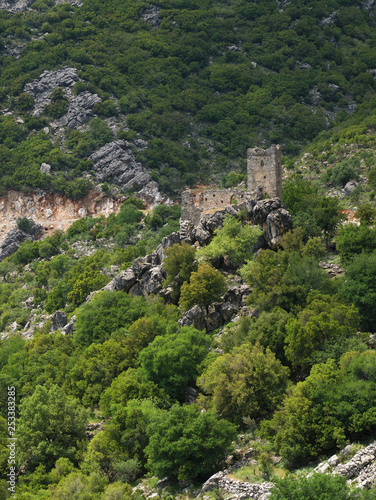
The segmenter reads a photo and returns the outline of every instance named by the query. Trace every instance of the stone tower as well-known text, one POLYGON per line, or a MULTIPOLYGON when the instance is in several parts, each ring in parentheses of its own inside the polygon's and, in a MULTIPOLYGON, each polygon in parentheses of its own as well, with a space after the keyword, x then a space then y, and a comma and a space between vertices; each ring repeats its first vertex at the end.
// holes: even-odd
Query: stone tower
POLYGON ((258 199, 270 198, 277 197, 281 198, 282 192, 282 176, 281 153, 281 147, 278 144, 267 149, 257 148, 249 148, 247 151, 247 173, 248 177, 247 184, 248 191, 258 199))

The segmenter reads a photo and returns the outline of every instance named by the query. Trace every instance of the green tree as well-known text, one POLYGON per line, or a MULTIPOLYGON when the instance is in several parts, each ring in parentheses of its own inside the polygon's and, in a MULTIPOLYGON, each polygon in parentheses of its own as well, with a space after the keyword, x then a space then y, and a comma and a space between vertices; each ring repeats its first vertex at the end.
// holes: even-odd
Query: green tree
POLYGON ((185 311, 196 304, 207 308, 214 302, 219 299, 226 292, 227 288, 225 277, 217 270, 212 267, 208 264, 204 263, 199 266, 197 271, 191 273, 190 283, 185 282, 182 286, 179 304, 185 311))
POLYGON ((358 310, 361 316, 361 323, 363 328, 367 331, 375 331, 376 311, 374 306, 376 299, 376 251, 369 253, 362 253, 354 257, 346 272, 346 279, 343 284, 342 291, 348 301, 353 303, 358 310))
POLYGON ((242 264, 252 256, 252 250, 263 232, 257 227, 252 227, 237 220, 231 216, 226 216, 223 223, 223 227, 215 230, 215 236, 209 244, 198 251, 198 258, 202 258, 215 259, 221 257, 228 256, 232 264, 237 266, 242 264))
POLYGON ((173 299, 177 302, 180 296, 180 290, 183 283, 188 281, 193 270, 195 270, 194 261, 196 252, 196 248, 183 241, 182 243, 177 243, 168 248, 166 248, 164 252, 166 256, 163 262, 163 267, 167 273, 165 283, 164 281, 164 286, 172 286, 173 290, 173 299))
POLYGON ((337 475, 316 473, 309 477, 301 477, 287 476, 283 479, 279 479, 275 481, 275 485, 271 491, 270 500, 342 500, 376 498, 374 491, 371 495, 355 490, 351 491, 348 485, 345 477, 337 475))
POLYGON ((128 326, 134 321, 145 314, 146 310, 146 300, 142 297, 137 297, 133 299, 128 294, 120 292, 102 291, 94 296, 92 300, 82 306, 77 314, 76 329, 73 337, 79 342, 88 345, 94 342, 102 342, 110 337, 112 333, 122 327, 128 326))
POLYGON ((307 300, 307 305, 303 310, 299 312, 296 318, 292 318, 286 323, 285 352, 287 358, 295 368, 297 367, 306 368, 310 363, 311 356, 315 351, 323 349, 326 343, 336 339, 344 338, 356 335, 358 325, 360 320, 358 312, 354 306, 348 306, 344 304, 336 297, 321 294, 317 292, 311 292, 307 300))
POLYGON ((166 393, 175 399, 183 400, 187 387, 194 385, 198 374, 198 367, 207 355, 209 342, 209 337, 202 332, 190 327, 183 327, 176 333, 171 335, 157 336, 140 354, 139 359, 142 370, 147 380, 150 380, 166 391, 166 393))
POLYGON ((282 400, 284 391, 287 387, 289 372, 268 348, 264 350, 258 343, 254 346, 245 344, 235 348, 231 353, 221 355, 214 360, 199 378, 197 383, 207 396, 200 399, 204 404, 230 420, 241 422, 242 418, 248 416, 252 418, 264 416, 275 409, 282 400))
POLYGON ((234 425, 223 419, 219 419, 216 414, 210 411, 201 412, 199 407, 195 404, 187 406, 173 406, 170 411, 163 411, 158 420, 150 424, 147 429, 150 441, 145 450, 148 460, 147 465, 151 472, 159 477, 167 476, 173 479, 185 480, 204 479, 214 472, 219 470, 231 445, 231 441, 235 438, 236 432, 234 425))
POLYGON ((33 394, 23 400, 20 406, 20 417, 18 423, 18 463, 31 472, 41 463, 48 469, 51 469, 58 458, 65 457, 75 462, 77 461, 77 452, 85 436, 87 417, 86 411, 77 400, 65 394, 62 389, 53 384, 49 389, 42 386, 37 386, 33 394))
POLYGON ((363 252, 368 253, 373 251, 376 247, 376 230, 364 224, 359 225, 355 224, 346 224, 339 229, 336 246, 339 253, 344 264, 348 264, 352 259, 363 252))

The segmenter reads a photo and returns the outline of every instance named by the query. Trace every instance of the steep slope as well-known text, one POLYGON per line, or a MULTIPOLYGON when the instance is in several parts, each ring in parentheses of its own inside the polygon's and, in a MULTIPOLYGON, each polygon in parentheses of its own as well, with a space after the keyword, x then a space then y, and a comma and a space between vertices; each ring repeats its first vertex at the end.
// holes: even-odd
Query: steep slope
POLYGON ((77 198, 86 193, 94 182, 110 182, 125 190, 137 190, 151 179, 158 182, 163 192, 175 196, 182 187, 201 180, 218 182, 219 175, 233 170, 244 172, 246 147, 281 143, 285 155, 293 155, 322 132, 345 121, 349 115, 372 108, 375 85, 376 63, 374 52, 376 33, 373 2, 347 2, 343 0, 274 2, 250 3, 244 0, 225 5, 213 0, 203 2, 168 0, 151 4, 141 1, 87 1, 64 4, 39 1, 33 2, 2 2, 0 19, 1 55, 0 97, 2 117, 0 121, 1 186, 5 189, 42 188, 77 198), (96 163, 97 154, 107 143, 123 150, 109 169, 96 163), (51 165, 51 176, 39 170, 42 162, 51 165))

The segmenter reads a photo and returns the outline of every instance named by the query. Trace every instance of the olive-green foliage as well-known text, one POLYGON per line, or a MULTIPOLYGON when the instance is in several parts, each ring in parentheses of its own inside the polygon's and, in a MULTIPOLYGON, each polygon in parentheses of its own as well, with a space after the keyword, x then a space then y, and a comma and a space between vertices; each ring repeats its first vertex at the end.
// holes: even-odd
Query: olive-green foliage
POLYGON ((362 224, 366 224, 368 225, 373 223, 376 217, 376 209, 369 203, 365 203, 361 205, 360 205, 356 212, 356 217, 360 219, 360 223, 362 224))
POLYGON ((351 180, 359 180, 359 175, 356 169, 360 167, 360 160, 354 157, 343 161, 334 167, 331 174, 330 180, 334 185, 338 185, 345 186, 346 183, 351 180))
POLYGON ((148 459, 147 466, 152 473, 160 477, 166 476, 182 480, 205 479, 221 467, 236 433, 235 427, 226 420, 218 418, 216 414, 210 411, 202 412, 197 404, 181 406, 173 406, 169 412, 162 411, 159 419, 149 425, 147 430, 150 440, 145 450, 148 459))
POLYGON ((144 400, 131 400, 124 406, 119 407, 109 423, 105 427, 103 432, 98 433, 90 443, 81 468, 87 473, 99 469, 105 474, 114 477, 119 477, 124 469, 124 464, 131 459, 136 459, 141 466, 142 472, 146 463, 145 448, 149 441, 149 437, 147 433, 147 427, 153 421, 159 418, 161 411, 154 405, 152 401, 146 399, 144 400))
POLYGON ((51 469, 59 457, 65 457, 76 462, 77 446, 84 438, 87 419, 87 413, 77 400, 67 396, 57 385, 52 385, 49 390, 42 386, 37 386, 33 394, 24 400, 20 406, 20 418, 18 422, 18 464, 24 466, 29 470, 34 470, 39 464, 43 464, 47 469, 51 469))
POLYGON ((187 387, 194 385, 198 374, 198 367, 207 355, 209 342, 209 337, 203 333, 191 327, 183 327, 177 333, 173 334, 156 337, 140 354, 139 358, 142 371, 145 376, 146 380, 150 380, 166 391, 166 393, 174 399, 183 400, 187 387))
POLYGON ((71 311, 80 304, 85 301, 90 292, 100 289, 108 283, 109 278, 101 272, 101 267, 107 263, 108 255, 105 251, 101 250, 90 256, 81 258, 77 262, 70 270, 65 273, 63 280, 59 281, 57 285, 48 293, 44 306, 48 312, 52 312, 56 310, 65 308, 66 302, 70 303, 71 311))
POLYGON ((191 274, 197 267, 194 262, 196 252, 196 248, 183 241, 182 243, 177 243, 168 248, 166 248, 164 252, 166 257, 163 262, 163 267, 166 272, 166 279, 163 286, 172 286, 173 294, 172 293, 173 299, 177 302, 180 296, 181 285, 189 280, 191 274))
POLYGON ((264 350, 259 344, 253 345, 244 344, 235 348, 229 353, 218 356, 204 372, 198 380, 198 385, 208 397, 202 397, 203 404, 228 419, 239 423, 245 417, 255 418, 266 415, 276 409, 282 400, 288 381, 289 369, 283 366, 268 347, 264 350))
POLYGON ((347 224, 342 226, 338 234, 336 247, 341 257, 342 262, 346 264, 363 252, 365 253, 369 253, 376 250, 376 230, 366 225, 362 224, 359 226, 356 224, 347 224))
POLYGON ((44 112, 48 115, 53 118, 61 118, 68 110, 69 104, 68 100, 65 95, 64 90, 60 87, 56 87, 53 91, 50 96, 51 103, 44 108, 44 112))
POLYGON ((234 347, 246 343, 254 344, 258 343, 265 348, 269 348, 284 365, 287 365, 284 349, 286 334, 286 324, 293 316, 282 308, 276 307, 269 312, 263 310, 258 317, 250 317, 244 316, 237 322, 229 326, 222 334, 220 341, 220 347, 229 353, 234 347))
MULTIPOLYGON (((173 194, 175 190, 207 176, 207 168, 200 168, 208 158, 236 171, 247 145, 283 143, 286 154, 293 154, 319 134, 329 137, 346 133, 337 129, 346 119, 352 126, 350 136, 354 143, 372 127, 375 83, 368 71, 374 67, 372 48, 375 37, 372 17, 358 2, 352 5, 335 0, 328 6, 321 1, 314 7, 294 1, 279 12, 276 3, 270 0, 252 6, 245 0, 224 7, 210 0, 184 5, 172 0, 159 5, 160 27, 153 26, 143 18, 145 7, 144 1, 113 1, 105 7, 96 0, 72 11, 65 5, 54 6, 51 2, 38 0, 32 10, 14 16, 4 11, 0 20, 0 43, 3 48, 11 38, 16 45, 24 44, 19 57, 9 56, 1 60, 0 99, 7 107, 16 108, 23 113, 25 134, 43 128, 42 119, 31 116, 32 101, 24 91, 25 84, 39 77, 44 70, 53 70, 66 66, 78 68, 80 80, 72 87, 75 94, 87 91, 98 94, 102 101, 93 108, 99 116, 116 116, 118 112, 113 96, 119 99, 120 111, 127 114, 127 137, 134 138, 137 132, 150 141, 139 157, 154 173, 164 191, 173 194), (326 133, 327 121, 323 112, 337 110, 336 128, 326 133), (358 103, 354 117, 346 113, 349 95, 358 103), (321 96, 320 105, 312 102, 312 88, 317 88, 321 96), (321 20, 336 11, 336 21, 326 26, 321 20), (188 135, 192 129, 199 130, 205 144, 188 135), (207 141, 214 143, 215 154, 208 152, 207 141), (241 40, 242 50, 232 50, 241 40)), ((4 146, 0 145, 0 157, 6 157, 7 179, 2 179, 3 186, 20 187, 24 186, 47 187, 51 181, 38 171, 37 161, 28 172, 27 164, 17 162, 17 152, 10 150, 15 140, 10 130, 4 137, 4 146)), ((53 116, 62 116, 65 100, 60 88, 48 110, 53 116)), ((85 156, 86 138, 78 149, 85 156)))
POLYGON ((270 250, 262 250, 255 259, 242 268, 241 273, 253 288, 248 302, 261 310, 269 311, 275 306, 279 306, 289 312, 296 312, 305 305, 308 295, 312 289, 328 294, 332 289, 332 285, 326 273, 319 267, 317 259, 306 255, 302 256, 295 252, 290 253, 284 252, 274 252, 270 250))
POLYGON ((302 477, 286 476, 285 478, 276 480, 275 485, 271 491, 270 500, 332 500, 371 499, 376 498, 375 492, 369 491, 363 491, 358 489, 350 490, 345 477, 337 475, 316 473, 309 477, 302 477))
POLYGON ((290 394, 286 396, 281 409, 275 413, 272 419, 262 424, 262 434, 272 440, 275 448, 291 466, 300 465, 324 452, 329 452, 344 445, 347 439, 356 440, 374 429, 376 415, 373 401, 376 394, 376 385, 373 375, 376 364, 375 351, 366 351, 361 353, 349 352, 342 357, 339 366, 330 358, 325 364, 315 365, 304 382, 299 382, 290 394))
POLYGON ((376 252, 374 251, 371 253, 362 253, 354 257, 351 263, 347 268, 346 273, 346 279, 343 284, 342 291, 349 303, 353 303, 358 310, 361 316, 361 323, 364 329, 370 331, 374 331, 375 327, 376 314, 374 305, 376 297, 376 288, 375 284, 376 270, 376 252))
POLYGON ((146 310, 146 300, 140 296, 133 299, 128 294, 121 292, 102 291, 94 296, 92 300, 81 307, 77 314, 76 329, 74 335, 76 341, 89 346, 93 342, 102 342, 107 339, 120 328, 128 326, 134 321, 145 314, 146 310))
POLYGON ((231 262, 235 265, 240 265, 252 257, 252 250, 256 243, 262 232, 259 228, 253 227, 246 224, 244 225, 231 216, 226 216, 223 223, 223 227, 215 230, 215 235, 211 242, 206 246, 200 249, 197 254, 199 259, 215 259, 221 257, 228 256, 231 262))
POLYGON ((310 364, 310 357, 312 353, 323 348, 327 342, 330 342, 336 339, 342 339, 356 335, 360 320, 359 314, 354 306, 347 306, 340 300, 336 296, 324 295, 317 292, 311 292, 307 298, 307 302, 306 307, 299 312, 296 318, 291 318, 287 323, 285 327, 286 331, 285 344, 286 342, 285 353, 287 358, 294 367, 305 367, 310 364))
POLYGON ((339 224, 344 218, 337 199, 320 195, 319 196, 317 188, 297 175, 284 183, 282 193, 282 198, 293 217, 294 227, 302 227, 305 232, 306 238, 319 236, 323 231, 328 243, 331 237, 333 237, 339 224))
POLYGON ((152 381, 145 381, 143 377, 140 369, 129 368, 128 370, 122 372, 118 377, 114 379, 110 387, 103 391, 100 398, 100 407, 104 416, 110 416, 116 413, 132 399, 153 399, 159 402, 167 402, 169 399, 164 390, 159 387, 152 381))
POLYGON ((187 282, 183 283, 181 290, 181 294, 179 304, 185 311, 197 304, 206 308, 223 295, 227 289, 226 281, 224 277, 220 272, 209 265, 205 263, 199 266, 197 272, 192 272, 189 283, 187 282))

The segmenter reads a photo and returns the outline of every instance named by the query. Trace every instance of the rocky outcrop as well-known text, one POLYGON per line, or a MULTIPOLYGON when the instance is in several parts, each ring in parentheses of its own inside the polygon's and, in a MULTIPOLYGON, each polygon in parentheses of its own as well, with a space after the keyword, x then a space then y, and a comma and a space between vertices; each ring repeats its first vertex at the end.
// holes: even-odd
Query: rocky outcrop
MULTIPOLYGON (((34 0, 0 0, 0 8, 12 13, 23 12, 30 9, 30 7, 34 2, 34 0)), ((61 3, 69 3, 73 6, 82 6, 83 3, 82 0, 55 0, 55 4, 57 5, 61 3)))
POLYGON ((357 189, 359 185, 359 183, 353 180, 348 182, 347 182, 343 190, 345 196, 347 197, 351 195, 357 189))
POLYGON ((145 11, 142 17, 142 18, 152 26, 155 27, 159 27, 161 21, 159 17, 160 8, 156 7, 157 6, 152 5, 149 9, 145 11))
POLYGON ((283 202, 278 198, 272 198, 272 199, 256 201, 256 203, 249 199, 246 204, 247 210, 250 218, 254 223, 262 227, 264 231, 264 236, 269 247, 276 250, 283 236, 287 231, 292 229, 292 219, 283 202))
POLYGON ((72 335, 75 330, 75 327, 76 317, 74 314, 70 319, 70 321, 62 328, 61 333, 65 335, 72 335))
MULTIPOLYGON (((352 458, 345 463, 339 463, 339 459, 337 455, 332 456, 325 462, 319 464, 313 471, 317 473, 330 473, 341 475, 347 478, 353 485, 362 489, 364 488, 368 488, 376 484, 376 467, 374 464, 376 457, 376 442, 374 442, 357 452, 352 458)), ((340 454, 344 459, 347 454, 347 448, 351 452, 352 445, 348 445, 340 454)))
POLYGON ((116 184, 125 190, 131 189, 138 185, 140 187, 146 185, 151 179, 150 174, 141 164, 136 161, 134 153, 130 148, 130 143, 123 140, 117 140, 107 144, 90 156, 89 159, 93 161, 97 180, 100 182, 109 181, 116 184))
POLYGON ((25 240, 33 241, 37 238, 42 234, 43 230, 42 226, 31 221, 30 226, 27 230, 23 230, 18 227, 16 227, 8 232, 0 246, 0 261, 4 260, 8 256, 12 255, 25 240))
POLYGON ((245 303, 246 299, 251 292, 251 288, 245 284, 229 287, 228 291, 224 294, 222 301, 214 303, 213 305, 209 307, 207 312, 197 305, 185 312, 183 316, 179 321, 179 326, 192 326, 199 330, 206 330, 208 333, 213 331, 222 326, 231 319, 235 317, 239 310, 245 307, 245 303))
POLYGON ((51 332, 54 332, 61 329, 67 325, 67 316, 65 312, 63 311, 57 311, 52 315, 51 320, 51 332))
POLYGON ((234 480, 228 477, 225 472, 218 472, 209 478, 202 487, 201 492, 205 493, 209 491, 221 489, 232 495, 231 497, 235 500, 243 500, 251 498, 258 500, 266 500, 270 495, 270 491, 274 486, 272 483, 264 482, 260 484, 255 484, 234 480))
MULTIPOLYGON (((26 195, 22 192, 11 190, 7 191, 0 200, 0 227, 4 234, 15 227, 17 218, 21 217, 25 217, 33 219, 35 223, 42 226, 44 234, 44 236, 57 229, 66 230, 76 220, 84 216, 92 216, 97 217, 101 215, 109 216, 112 213, 118 213, 122 204, 126 198, 121 196, 117 197, 106 196, 99 187, 92 190, 84 197, 78 200, 72 200, 62 195, 47 193, 43 191, 39 190, 26 195)), ((3 238, 0 235, 0 242, 3 238)))
POLYGON ((85 91, 76 96, 71 89, 78 80, 79 82, 78 72, 76 68, 67 67, 56 71, 44 71, 39 78, 25 85, 24 91, 31 94, 35 98, 34 108, 32 114, 38 117, 43 113, 45 107, 51 103, 50 95, 58 87, 62 87, 69 104, 67 113, 61 118, 55 122, 55 126, 66 127, 76 127, 86 122, 94 116, 94 105, 101 102, 101 98, 96 94, 85 91))

